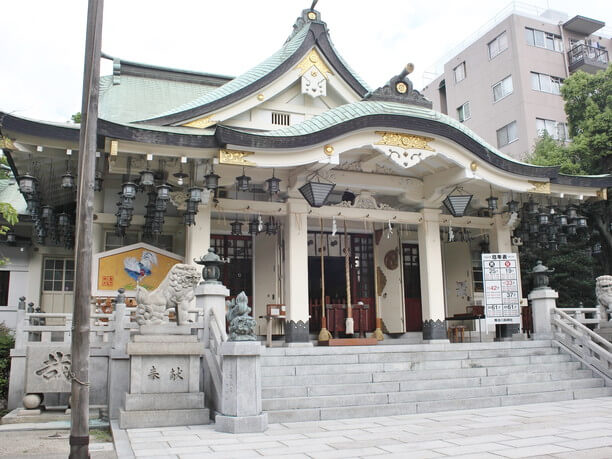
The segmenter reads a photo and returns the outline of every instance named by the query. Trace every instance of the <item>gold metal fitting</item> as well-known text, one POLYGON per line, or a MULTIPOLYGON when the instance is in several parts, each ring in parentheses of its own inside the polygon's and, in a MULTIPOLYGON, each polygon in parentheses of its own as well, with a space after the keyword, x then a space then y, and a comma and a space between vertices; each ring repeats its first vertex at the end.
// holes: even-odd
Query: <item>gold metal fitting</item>
POLYGON ((334 150, 334 148, 330 145, 329 144, 324 146, 324 153, 329 156, 331 156, 333 154, 334 150))

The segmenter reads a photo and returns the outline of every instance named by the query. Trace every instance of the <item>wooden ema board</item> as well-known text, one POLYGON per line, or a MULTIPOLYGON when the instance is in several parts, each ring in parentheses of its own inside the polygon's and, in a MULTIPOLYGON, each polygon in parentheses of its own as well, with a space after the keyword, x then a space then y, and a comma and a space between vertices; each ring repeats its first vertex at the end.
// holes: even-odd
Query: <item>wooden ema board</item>
POLYGON ((318 344, 320 346, 360 346, 377 345, 379 341, 375 338, 333 338, 327 341, 319 341, 318 344))

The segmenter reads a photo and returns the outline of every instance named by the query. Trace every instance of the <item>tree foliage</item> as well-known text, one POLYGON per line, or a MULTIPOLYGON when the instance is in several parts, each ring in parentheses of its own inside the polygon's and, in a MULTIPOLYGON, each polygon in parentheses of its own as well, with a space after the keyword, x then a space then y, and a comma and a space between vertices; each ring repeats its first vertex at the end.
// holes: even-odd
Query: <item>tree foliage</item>
MULTIPOLYGON (((536 143, 534 150, 527 160, 533 164, 546 166, 559 165, 561 173, 575 175, 591 175, 612 173, 612 66, 608 66, 607 71, 601 71, 593 75, 578 71, 565 80, 561 88, 561 93, 564 99, 571 142, 565 144, 557 141, 545 134, 536 143)), ((591 200, 581 203, 580 212, 587 216, 591 231, 559 251, 539 254, 548 266, 556 268, 556 273, 551 276, 551 285, 560 291, 560 303, 567 303, 564 299, 583 298, 592 300, 595 276, 612 273, 612 204, 609 197, 607 200, 591 200), (574 290, 580 294, 573 294, 574 290)), ((612 192, 612 188, 608 188, 608 197, 612 192)), ((528 259, 530 254, 523 255, 528 259)))
POLYGON ((71 121, 76 124, 80 124, 81 122, 82 117, 81 112, 74 113, 76 114, 71 115, 71 121))
MULTIPOLYGON (((14 226, 18 221, 18 214, 15 208, 10 203, 0 202, 0 217, 9 225, 14 226)), ((1 167, 7 165, 7 161, 5 156, 0 156, 0 179, 8 179, 10 175, 7 168, 1 167)), ((10 230, 10 226, 4 224, 0 224, 0 235, 5 235, 10 230)), ((4 265, 8 262, 7 258, 0 255, 0 266, 4 265)))

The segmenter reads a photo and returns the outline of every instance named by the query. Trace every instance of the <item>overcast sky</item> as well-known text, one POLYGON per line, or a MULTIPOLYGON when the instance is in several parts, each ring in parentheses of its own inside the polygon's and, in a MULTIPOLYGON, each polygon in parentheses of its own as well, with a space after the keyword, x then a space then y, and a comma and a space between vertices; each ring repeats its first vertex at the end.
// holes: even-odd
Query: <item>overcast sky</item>
MULTIPOLYGON (((301 10, 309 7, 312 0, 105 0, 102 52, 127 60, 163 66, 237 76, 262 61, 282 46, 301 10)), ((434 68, 436 62, 484 26, 509 4, 507 0, 453 0, 423 1, 399 0, 320 0, 316 8, 327 23, 335 46, 350 65, 375 89, 400 71, 407 62, 413 62, 416 68, 412 78, 417 89, 424 85, 423 72, 434 68)), ((0 30, 0 111, 11 112, 19 116, 56 121, 68 121, 72 113, 80 111, 87 0, 1 0, 3 21, 0 30)), ((530 5, 564 11, 571 17, 577 14, 605 21, 610 26, 612 21, 612 3, 608 0, 533 0, 530 5)), ((109 74, 109 64, 103 66, 102 74, 109 74)))

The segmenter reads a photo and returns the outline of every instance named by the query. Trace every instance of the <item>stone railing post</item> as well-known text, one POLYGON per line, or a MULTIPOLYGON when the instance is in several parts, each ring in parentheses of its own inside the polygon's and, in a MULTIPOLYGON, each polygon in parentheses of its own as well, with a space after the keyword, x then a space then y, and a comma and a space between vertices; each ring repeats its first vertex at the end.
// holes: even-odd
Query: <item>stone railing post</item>
POLYGON ((215 418, 215 430, 222 432, 235 433, 245 433, 262 432, 267 429, 268 422, 267 413, 262 412, 261 381, 261 374, 260 357, 263 349, 259 342, 251 341, 228 341, 221 344, 221 353, 223 357, 223 372, 222 395, 220 411, 215 418))

